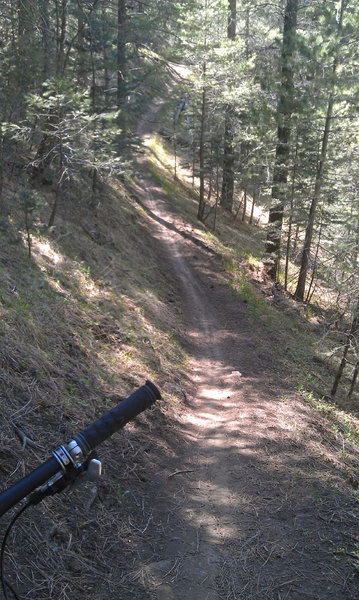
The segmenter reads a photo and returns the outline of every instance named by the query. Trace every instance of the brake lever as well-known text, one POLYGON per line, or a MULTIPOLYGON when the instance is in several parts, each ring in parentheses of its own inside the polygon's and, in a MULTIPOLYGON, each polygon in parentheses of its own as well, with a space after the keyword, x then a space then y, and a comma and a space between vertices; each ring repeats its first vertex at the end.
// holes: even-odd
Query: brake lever
POLYGON ((87 481, 96 482, 101 478, 102 472, 102 465, 101 461, 96 458, 91 458, 87 461, 87 465, 84 471, 75 479, 70 483, 71 490, 77 489, 81 485, 87 481))

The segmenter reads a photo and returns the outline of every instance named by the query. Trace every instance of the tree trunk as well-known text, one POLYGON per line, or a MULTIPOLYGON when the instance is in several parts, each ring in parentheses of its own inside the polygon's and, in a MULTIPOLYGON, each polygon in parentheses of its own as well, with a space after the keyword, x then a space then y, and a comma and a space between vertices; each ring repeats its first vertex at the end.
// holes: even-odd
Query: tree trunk
POLYGON ((215 205, 214 214, 213 230, 215 233, 216 229, 217 213, 219 201, 219 165, 218 146, 217 149, 217 153, 216 174, 216 201, 215 205))
POLYGON ((107 35, 107 30, 108 28, 106 24, 106 13, 105 9, 107 4, 103 1, 101 4, 102 16, 102 53, 103 65, 104 87, 104 101, 105 107, 108 107, 109 103, 110 78, 109 73, 109 64, 107 35))
POLYGON ((346 339, 343 352, 343 356, 336 375, 331 392, 331 398, 334 399, 346 364, 346 359, 347 355, 352 343, 355 331, 356 331, 358 323, 358 305, 357 305, 351 327, 346 339))
POLYGON ((358 218, 355 233, 354 249, 353 254, 353 268, 356 268, 358 260, 359 248, 359 220, 358 218))
POLYGON ((317 169, 313 196, 309 214, 305 237, 297 286, 294 297, 299 301, 303 301, 305 292, 305 288, 309 262, 309 258, 312 241, 316 212, 321 193, 324 176, 324 171, 326 162, 333 110, 335 102, 335 91, 336 75, 339 62, 339 55, 340 43, 342 39, 343 21, 344 11, 346 0, 342 0, 338 28, 340 36, 339 41, 334 58, 332 70, 332 79, 330 85, 330 91, 326 115, 325 126, 322 139, 320 157, 317 169))
POLYGON ((293 60, 295 49, 298 5, 298 0, 287 0, 285 12, 281 60, 281 88, 279 100, 277 117, 278 127, 275 165, 273 174, 272 195, 273 203, 269 212, 269 224, 266 245, 266 268, 268 276, 275 281, 278 272, 284 207, 287 194, 287 185, 290 151, 291 121, 294 89, 293 78, 293 60))
POLYGON ((199 156, 200 178, 200 193, 198 210, 197 217, 201 222, 204 215, 205 204, 204 195, 205 175, 204 171, 205 141, 205 132, 206 110, 206 92, 205 81, 206 69, 206 65, 204 62, 203 67, 203 79, 202 102, 201 115, 200 138, 199 156))
POLYGON ((97 190, 98 178, 98 172, 96 167, 93 167, 92 172, 92 193, 95 194, 97 190))
POLYGON ((176 120, 174 117, 174 132, 173 136, 174 140, 174 162, 175 160, 174 167, 174 178, 176 181, 177 177, 177 137, 176 124, 176 120))
MULTIPOLYGON (((42 183, 47 183, 52 184, 52 177, 49 178, 48 168, 53 158, 52 151, 54 144, 53 138, 47 133, 43 133, 33 163, 31 175, 32 180, 36 180, 42 183)), ((56 126, 59 119, 60 115, 55 112, 50 110, 47 119, 48 125, 56 126)))
POLYGON ((314 259, 312 274, 309 286, 308 292, 306 298, 306 302, 308 303, 311 297, 311 293, 315 278, 317 267, 318 258, 321 239, 322 230, 323 222, 323 211, 322 213, 322 217, 319 230, 318 240, 314 259))
POLYGON ((56 189, 55 195, 55 199, 53 204, 49 220, 48 225, 49 228, 53 226, 58 206, 60 194, 60 184, 57 184, 56 189))
POLYGON ((245 222, 245 219, 247 207, 247 188, 245 188, 244 193, 243 201, 243 205, 242 218, 241 217, 242 222, 245 222))
POLYGON ((59 76, 63 73, 65 66, 65 42, 67 23, 67 10, 68 0, 61 0, 60 6, 58 0, 56 0, 57 31, 57 41, 56 64, 56 75, 59 76))
POLYGON ((117 104, 118 108, 122 108, 126 97, 126 85, 127 71, 125 51, 125 28, 127 15, 126 14, 126 4, 125 0, 118 0, 117 29, 117 104))
POLYGON ((195 181, 195 177, 196 159, 196 153, 195 136, 193 132, 192 149, 192 188, 194 188, 195 181))
MULTIPOLYGON (((227 210, 232 211, 233 205, 234 183, 234 111, 233 106, 228 103, 225 107, 224 143, 223 170, 221 202, 222 207, 227 210)), ((228 22, 227 35, 228 39, 234 41, 236 37, 236 0, 228 0, 228 22)))
POLYGON ((42 39, 42 72, 43 80, 46 81, 50 75, 50 57, 51 53, 50 30, 49 16, 48 5, 48 0, 41 0, 40 9, 40 24, 42 39))
POLYGON ((78 20, 77 37, 77 81, 80 87, 87 87, 87 73, 86 56, 85 39, 84 34, 86 22, 86 18, 80 6, 78 8, 78 15, 77 22, 78 20))
POLYGON ((246 0, 245 5, 245 35, 244 33, 245 41, 245 55, 247 60, 249 59, 250 53, 249 38, 250 40, 250 11, 249 11, 251 0, 246 0))
POLYGON ((49 228, 53 226, 59 202, 60 196, 62 189, 63 180, 64 176, 63 153, 62 138, 60 138, 59 143, 60 143, 59 156, 59 176, 58 181, 56 186, 55 199, 48 224, 49 228))
POLYGON ((288 286, 288 281, 289 261, 290 247, 292 231, 293 211, 293 201, 291 196, 290 216, 289 217, 288 232, 286 250, 285 268, 284 281, 284 288, 287 292, 288 286))
POLYGON ((223 171, 221 201, 221 206, 228 211, 232 211, 233 207, 234 181, 234 114, 233 107, 228 103, 225 108, 225 119, 224 142, 223 171))
POLYGON ((240 199, 238 204, 236 213, 235 213, 233 221, 234 223, 237 221, 240 211, 242 207, 244 195, 244 192, 241 192, 240 199))
POLYGON ((297 135, 296 148, 294 164, 293 166, 292 183, 290 199, 290 210, 288 232, 286 250, 285 272, 285 276, 284 289, 287 290, 288 286, 288 279, 289 259, 291 238, 293 217, 294 199, 295 184, 297 167, 298 149, 298 133, 297 135))
POLYGON ((299 301, 303 301, 304 297, 306 281, 308 269, 310 252, 311 247, 316 213, 318 204, 320 197, 323 180, 324 168, 326 160, 329 137, 331 121, 334 104, 334 98, 331 96, 328 103, 325 127, 322 142, 321 158, 318 167, 316 176, 315 187, 309 214, 301 260, 300 272, 294 297, 299 301))
POLYGON ((256 191, 253 191, 252 200, 252 204, 250 217, 249 224, 252 224, 253 222, 254 209, 255 205, 256 195, 256 191))
POLYGON ((95 44, 93 28, 91 19, 89 17, 88 21, 90 44, 90 53, 91 75, 91 102, 92 110, 95 114, 98 108, 97 103, 97 95, 96 76, 95 53, 95 48, 96 44, 95 44))
POLYGON ((352 378, 350 389, 348 393, 348 399, 350 399, 353 393, 357 379, 359 370, 359 362, 357 361, 355 365, 355 366, 352 378))
POLYGON ((25 118, 25 109, 23 99, 29 91, 30 86, 34 83, 33 79, 34 71, 34 65, 32 49, 34 38, 34 30, 36 26, 36 5, 29 0, 18 0, 17 5, 17 11, 18 25, 16 46, 17 58, 17 77, 16 79, 19 97, 21 99, 17 106, 20 118, 25 118))
POLYGON ((27 204, 25 200, 24 212, 25 220, 25 226, 27 237, 28 252, 28 256, 29 260, 31 260, 32 252, 32 241, 30 229, 29 214, 29 210, 27 204))
POLYGON ((299 231, 300 227, 299 224, 297 224, 295 230, 294 240, 293 245, 292 252, 292 256, 295 256, 296 251, 297 251, 299 235, 299 231))

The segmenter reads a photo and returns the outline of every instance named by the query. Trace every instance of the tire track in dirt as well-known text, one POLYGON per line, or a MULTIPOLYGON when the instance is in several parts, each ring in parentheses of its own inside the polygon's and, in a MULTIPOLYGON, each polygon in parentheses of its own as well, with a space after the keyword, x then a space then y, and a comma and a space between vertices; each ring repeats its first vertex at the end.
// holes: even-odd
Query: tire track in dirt
MULTIPOLYGON (((234 517, 230 508, 232 501, 231 497, 227 457, 222 458, 223 448, 227 447, 228 433, 235 426, 233 384, 229 379, 239 377, 239 372, 229 376, 220 350, 216 342, 216 332, 212 324, 217 320, 208 298, 208 291, 197 278, 186 258, 188 251, 192 252, 191 243, 182 239, 180 234, 162 223, 175 224, 176 229, 181 227, 167 211, 159 189, 151 189, 147 180, 140 182, 146 191, 143 203, 157 221, 153 224, 156 235, 163 247, 169 271, 175 274, 182 298, 181 305, 184 313, 190 351, 193 386, 190 395, 195 397, 195 405, 182 417, 181 426, 182 432, 187 441, 187 451, 184 460, 188 473, 197 473, 192 478, 195 484, 186 496, 185 514, 191 526, 187 529, 182 524, 166 550, 181 558, 181 574, 175 586, 161 585, 157 590, 158 600, 184 597, 183 593, 192 600, 213 600, 217 597, 215 579, 218 575, 221 558, 218 548, 225 537, 234 517), (211 511, 205 508, 210 497, 211 511)), ((187 479, 186 474, 179 474, 182 478, 187 479)))

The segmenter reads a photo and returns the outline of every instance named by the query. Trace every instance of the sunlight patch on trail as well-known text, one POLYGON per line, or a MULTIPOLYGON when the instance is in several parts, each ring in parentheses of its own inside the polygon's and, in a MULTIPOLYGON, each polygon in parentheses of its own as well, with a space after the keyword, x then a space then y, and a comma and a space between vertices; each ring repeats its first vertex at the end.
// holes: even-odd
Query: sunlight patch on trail
POLYGON ((222 389, 214 387, 215 388, 210 388, 202 387, 201 390, 201 397, 209 400, 211 399, 216 400, 227 399, 230 392, 228 389, 222 389))

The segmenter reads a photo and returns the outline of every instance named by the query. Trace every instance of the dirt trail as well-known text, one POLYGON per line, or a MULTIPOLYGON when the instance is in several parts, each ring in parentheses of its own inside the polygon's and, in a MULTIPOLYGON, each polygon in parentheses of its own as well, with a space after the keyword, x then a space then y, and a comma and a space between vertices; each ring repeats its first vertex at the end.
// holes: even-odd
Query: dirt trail
MULTIPOLYGON (((149 540, 139 562, 139 574, 143 587, 143 598, 162 600, 306 600, 356 600, 359 596, 353 569, 344 557, 334 551, 356 541, 355 519, 358 515, 357 506, 347 490, 342 490, 342 480, 336 477, 329 462, 324 461, 312 439, 317 436, 312 412, 293 395, 287 399, 288 390, 280 363, 276 364, 273 345, 279 341, 248 313, 247 306, 227 288, 218 259, 180 234, 190 226, 171 211, 165 194, 148 175, 137 182, 142 189, 142 202, 153 221, 153 235, 158 248, 160 265, 168 274, 176 293, 186 330, 183 334, 190 358, 191 380, 187 387, 188 407, 178 418, 176 435, 180 436, 180 443, 174 440, 172 455, 158 456, 158 475, 151 491, 154 520, 163 531, 161 538, 149 540)), ((146 172, 146 158, 139 159, 142 172, 146 172)), ((146 127, 143 123, 141 132, 146 139, 146 127)))

